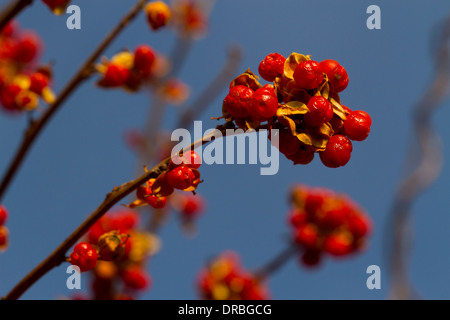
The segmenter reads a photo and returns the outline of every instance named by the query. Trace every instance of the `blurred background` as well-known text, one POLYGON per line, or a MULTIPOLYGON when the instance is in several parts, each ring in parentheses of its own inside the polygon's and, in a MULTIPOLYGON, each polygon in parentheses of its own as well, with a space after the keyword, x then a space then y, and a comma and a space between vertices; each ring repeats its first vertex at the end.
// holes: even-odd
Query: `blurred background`
MULTIPOLYGON (((178 116, 208 85, 224 65, 230 48, 237 45, 242 49, 243 58, 235 76, 249 68, 256 72, 260 61, 269 53, 276 52, 286 56, 293 52, 312 55, 315 60, 336 59, 345 67, 350 77, 349 87, 341 94, 342 103, 352 108, 366 110, 372 117, 372 131, 367 141, 355 143, 351 160, 345 167, 334 169, 324 167, 317 156, 308 166, 294 165, 281 155, 278 175, 260 176, 260 165, 203 165, 201 171, 204 182, 197 190, 207 200, 207 209, 197 223, 197 231, 194 237, 187 237, 175 215, 160 232, 162 249, 148 264, 153 283, 140 299, 197 299, 196 278, 208 259, 228 249, 238 252, 246 268, 252 270, 266 263, 284 248, 290 231, 286 223, 289 189, 297 183, 325 187, 347 194, 365 209, 375 224, 367 250, 355 256, 339 260, 327 258, 319 269, 305 269, 293 258, 268 280, 268 287, 274 299, 387 299, 390 291, 389 265, 385 251, 390 210, 396 188, 403 172, 408 143, 414 140, 411 123, 412 110, 433 79, 433 61, 443 23, 450 11, 450 3, 443 1, 386 1, 341 0, 217 1, 211 11, 207 35, 193 42, 178 77, 190 86, 190 97, 184 106, 169 106, 160 126, 167 131, 175 129, 178 116), (381 30, 370 30, 366 27, 367 7, 376 3, 381 9, 381 30), (366 285, 368 265, 379 265, 381 269, 381 290, 368 290, 366 285)), ((95 86, 96 77, 81 86, 56 115, 35 144, 2 202, 9 210, 10 247, 0 255, 0 293, 4 295, 55 248, 97 207, 112 188, 135 177, 137 158, 125 141, 125 133, 145 126, 152 98, 146 91, 132 94, 119 90, 103 90, 95 86)), ((433 118, 433 124, 441 137, 444 150, 444 168, 438 180, 415 201, 412 214, 413 248, 408 270, 410 280, 421 297, 428 299, 449 299, 450 263, 449 168, 447 164, 450 110, 448 101, 443 102, 433 118)), ((55 16, 38 0, 17 18, 23 29, 32 29, 42 37, 46 47, 40 61, 54 63, 54 91, 59 92, 96 45, 129 9, 131 1, 97 1, 75 0, 82 12, 82 30, 68 30, 66 26, 67 15, 55 16)), ((160 53, 169 54, 177 40, 171 28, 152 33, 142 13, 116 40, 104 54, 109 57, 125 48, 134 49, 138 44, 147 43, 160 53)), ((27 124, 26 115, 12 116, 4 112, 0 116, 0 173, 6 169, 27 124)), ((66 264, 50 272, 24 294, 23 299, 57 299, 75 294, 66 288, 66 264)), ((209 118, 221 115, 221 101, 228 91, 224 87, 221 93, 196 120, 202 120, 204 129, 213 128, 218 122, 209 118)), ((88 292, 89 280, 84 276, 82 288, 88 292)))

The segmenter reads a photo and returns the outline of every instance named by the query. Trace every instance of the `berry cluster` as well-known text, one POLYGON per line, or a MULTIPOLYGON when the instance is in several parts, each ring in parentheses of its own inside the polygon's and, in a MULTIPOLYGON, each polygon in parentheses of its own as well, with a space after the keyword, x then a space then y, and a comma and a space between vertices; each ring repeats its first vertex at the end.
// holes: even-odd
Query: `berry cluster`
POLYGON ((322 188, 311 188, 304 186, 298 186, 293 189, 291 197, 293 208, 289 215, 288 221, 293 229, 293 241, 303 250, 301 260, 304 265, 311 266, 319 265, 322 256, 326 253, 336 257, 347 256, 360 250, 364 247, 371 229, 371 221, 368 215, 357 205, 347 197, 343 195, 334 193, 330 190, 322 188))
MULTIPOLYGON (((328 167, 334 168, 346 165, 350 159, 353 147, 351 140, 362 141, 369 135, 371 123, 371 117, 364 111, 353 111, 348 107, 341 105, 339 94, 347 87, 349 80, 346 70, 336 60, 313 61, 309 56, 293 53, 287 58, 277 53, 271 53, 259 65, 258 70, 261 77, 273 84, 261 85, 256 75, 249 70, 237 77, 231 82, 229 92, 223 101, 222 112, 226 121, 234 121, 236 125, 244 129, 258 129, 266 120, 268 129, 278 129, 278 143, 272 142, 285 156, 295 164, 308 164, 313 160, 315 153, 319 153, 323 164, 328 167)), ((269 138, 273 141, 273 137, 269 134, 269 138)))
POLYGON ((121 210, 105 215, 90 228, 85 241, 76 245, 70 257, 70 262, 80 267, 81 272, 93 270, 93 298, 100 299, 133 298, 134 294, 149 288, 151 281, 151 277, 146 271, 146 259, 160 248, 159 240, 152 234, 144 232, 138 230, 139 217, 136 212, 126 209, 121 210))
POLYGON ((42 0, 42 2, 46 4, 54 14, 59 15, 65 13, 65 11, 71 0, 42 0))
POLYGON ((18 112, 26 110, 32 110, 39 106, 39 100, 41 99, 47 103, 52 103, 55 98, 50 86, 52 75, 51 71, 49 67, 36 67, 35 61, 41 50, 41 46, 40 39, 34 34, 26 31, 22 32, 14 22, 7 25, 4 29, 0 31, 0 104, 3 109, 10 112, 18 112))
POLYGON ((171 196, 174 193, 175 189, 183 191, 195 191, 200 181, 200 173, 197 169, 201 166, 201 159, 199 154, 193 150, 190 150, 181 155, 173 157, 169 163, 167 171, 163 172, 155 179, 151 179, 137 189, 136 194, 137 200, 128 205, 128 207, 133 208, 145 205, 149 205, 157 209, 165 208, 167 201, 167 197, 171 196))
POLYGON ((8 212, 5 207, 0 205, 0 251, 3 251, 7 249, 8 245, 8 239, 9 233, 8 229, 5 225, 6 222, 8 218, 8 212))
POLYGON ((97 70, 104 76, 98 81, 98 85, 105 88, 113 88, 122 87, 130 91, 136 91, 141 87, 142 83, 150 79, 154 72, 158 57, 154 50, 149 45, 140 45, 135 49, 134 53, 127 51, 121 52, 112 57, 111 61, 105 59, 101 64, 97 66, 97 70))
POLYGON ((198 286, 201 298, 208 300, 265 300, 270 298, 266 288, 260 279, 242 268, 239 258, 235 252, 227 251, 222 254, 209 264, 208 267, 201 271, 198 280, 198 286))
POLYGON ((189 97, 189 89, 187 85, 177 78, 166 78, 170 68, 167 58, 153 50, 153 48, 147 45, 141 45, 136 48, 134 52, 127 51, 123 51, 115 55, 110 59, 104 58, 102 62, 97 65, 97 70, 103 77, 96 83, 103 88, 122 88, 129 92, 137 92, 145 85, 153 89, 155 94, 162 100, 174 105, 182 104, 189 97))

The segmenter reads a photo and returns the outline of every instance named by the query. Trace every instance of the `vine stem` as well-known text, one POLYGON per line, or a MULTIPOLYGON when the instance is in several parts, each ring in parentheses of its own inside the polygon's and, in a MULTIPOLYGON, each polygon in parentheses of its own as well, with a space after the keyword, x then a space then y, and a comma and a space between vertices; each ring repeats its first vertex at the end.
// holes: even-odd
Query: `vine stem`
POLYGON ((143 8, 148 0, 139 0, 136 4, 121 20, 92 53, 67 84, 55 101, 42 115, 38 120, 31 121, 25 133, 22 141, 14 157, 4 175, 1 181, 0 188, 0 202, 10 184, 30 150, 32 145, 54 114, 59 110, 62 105, 78 87, 83 82, 93 73, 95 62, 105 50, 113 41, 137 15, 143 8))
MULTIPOLYGON (((76 230, 71 233, 53 252, 18 283, 2 300, 16 300, 43 276, 55 267, 66 261, 66 254, 71 247, 110 209, 122 199, 138 188, 141 185, 151 178, 157 178, 162 172, 166 171, 171 157, 168 157, 150 170, 145 173, 138 178, 115 188, 107 195, 105 199, 76 230)), ((194 149, 206 143, 210 142, 215 133, 214 129, 211 133, 194 142, 189 146, 183 149, 184 152, 190 149, 194 149)), ((230 131, 227 132, 227 129, 235 129, 234 123, 226 123, 215 128, 224 135, 230 135, 230 131)))
POLYGON ((10 3, 5 9, 5 10, 0 13, 0 31, 23 10, 28 6, 32 4, 34 0, 17 0, 13 2, 10 3))
POLYGON ((295 255, 299 252, 298 245, 294 244, 291 244, 280 252, 264 265, 255 272, 255 276, 260 279, 265 279, 280 269, 288 261, 295 255))

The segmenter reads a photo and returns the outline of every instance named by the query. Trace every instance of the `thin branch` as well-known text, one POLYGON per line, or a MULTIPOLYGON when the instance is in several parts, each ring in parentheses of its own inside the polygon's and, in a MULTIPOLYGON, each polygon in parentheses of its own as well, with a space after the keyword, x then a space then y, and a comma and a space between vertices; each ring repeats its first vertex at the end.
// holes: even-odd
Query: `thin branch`
POLYGON ((33 0, 18 0, 11 2, 0 14, 0 30, 1 30, 20 13, 20 12, 33 3, 33 0))
MULTIPOLYGON (((152 178, 157 178, 162 172, 166 171, 169 162, 171 158, 168 157, 153 168, 136 179, 113 189, 113 191, 108 194, 105 199, 93 213, 59 246, 43 261, 17 284, 3 299, 6 300, 16 300, 37 281, 48 272, 65 261, 66 254, 71 247, 105 214, 122 199, 138 188, 141 185, 152 178)), ((212 137, 214 137, 214 131, 188 146, 183 151, 196 148, 206 143, 210 142, 212 137)), ((235 129, 234 123, 226 123, 215 128, 224 136, 229 133, 226 129, 235 129)))
POLYGON ((293 256, 299 252, 298 246, 295 244, 291 244, 279 253, 263 266, 258 269, 255 273, 256 277, 261 279, 265 279, 277 271, 289 261, 293 256))
POLYGON ((240 64, 242 59, 242 51, 240 47, 234 46, 229 51, 227 59, 222 69, 204 91, 198 97, 184 112, 181 116, 176 128, 184 128, 189 129, 194 119, 204 112, 207 107, 222 91, 225 85, 228 85, 231 77, 237 73, 236 71, 240 64))
POLYGON ((77 88, 80 84, 88 78, 92 73, 93 68, 96 61, 104 51, 113 41, 136 16, 141 11, 147 0, 139 0, 135 6, 126 14, 118 24, 94 51, 91 55, 79 69, 62 91, 55 101, 38 120, 31 122, 16 153, 5 174, 0 185, 0 202, 14 177, 30 150, 33 143, 46 125, 55 113, 67 99, 77 88))
POLYGON ((407 173, 409 173, 400 184, 394 198, 391 210, 390 232, 391 238, 388 248, 388 256, 391 272, 391 278, 392 286, 390 296, 394 299, 411 299, 417 297, 408 278, 408 262, 412 245, 412 229, 410 224, 411 216, 411 210, 414 200, 429 187, 439 177, 442 167, 442 149, 439 137, 432 125, 432 117, 447 95, 450 82, 449 74, 450 66, 450 55, 448 46, 450 42, 450 16, 445 23, 436 60, 434 81, 417 105, 415 109, 413 121, 413 129, 418 138, 411 145, 405 161, 405 168, 418 158, 420 162, 407 173))

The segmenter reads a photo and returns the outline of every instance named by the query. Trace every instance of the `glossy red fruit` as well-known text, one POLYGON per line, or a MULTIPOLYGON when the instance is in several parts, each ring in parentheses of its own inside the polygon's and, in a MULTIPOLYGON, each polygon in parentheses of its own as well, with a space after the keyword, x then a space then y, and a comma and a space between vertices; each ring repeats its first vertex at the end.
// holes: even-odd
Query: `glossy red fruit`
POLYGON ((304 224, 309 220, 305 211, 300 209, 294 209, 289 213, 288 217, 288 221, 291 226, 295 227, 299 227, 304 224))
POLYGON ((50 80, 48 75, 42 72, 34 72, 30 77, 30 91, 40 95, 42 93, 43 89, 49 85, 50 80))
POLYGON ((165 197, 159 197, 154 195, 150 195, 144 198, 145 203, 146 202, 154 208, 156 209, 160 209, 165 207, 167 200, 167 198, 165 197))
POLYGON ((121 274, 121 278, 123 281, 126 287, 127 287, 134 290, 143 290, 148 288, 151 284, 151 279, 149 275, 143 269, 136 267, 132 267, 125 269, 121 274))
POLYGON ((286 59, 285 57, 278 53, 271 53, 264 58, 260 63, 258 67, 258 71, 261 77, 265 80, 270 82, 274 81, 276 77, 280 77, 283 73, 284 68, 284 64, 286 59))
POLYGON ((347 118, 344 122, 344 129, 346 136, 352 140, 361 141, 365 140, 368 136, 370 132, 370 128, 372 123, 371 118, 365 111, 358 110, 350 113, 347 118))
POLYGON ((5 109, 9 111, 19 111, 20 109, 16 101, 16 97, 19 95, 22 90, 23 89, 19 86, 15 84, 10 84, 2 87, 0 91, 0 103, 4 108, 5 109))
POLYGON ((272 137, 270 139, 273 145, 278 148, 280 152, 287 156, 291 155, 295 153, 300 149, 301 143, 299 139, 295 136, 293 136, 289 129, 280 129, 277 134, 278 138, 278 145, 275 145, 273 141, 274 141, 272 137))
POLYGON ((293 161, 294 165, 302 164, 303 165, 309 164, 314 158, 315 154, 313 150, 308 149, 305 147, 301 145, 299 149, 293 154, 285 156, 290 160, 293 161))
POLYGON ((13 48, 12 55, 13 60, 19 63, 29 63, 35 59, 39 52, 40 46, 40 42, 39 38, 35 35, 31 33, 22 36, 17 42, 13 48))
POLYGON ((350 217, 348 223, 348 227, 350 231, 355 238, 361 238, 367 235, 371 232, 371 222, 366 216, 361 214, 357 214, 350 217))
POLYGON ((169 185, 176 189, 183 190, 188 188, 192 186, 193 185, 196 178, 194 173, 193 173, 192 169, 184 165, 181 165, 167 172, 167 181, 169 185))
POLYGON ((124 85, 127 81, 130 76, 130 70, 126 67, 121 65, 115 64, 109 64, 105 73, 102 82, 101 80, 101 84, 107 87, 119 87, 124 85))
POLYGON ((304 121, 307 126, 319 126, 331 120, 334 114, 332 105, 327 99, 322 96, 314 96, 308 101, 307 106, 309 111, 304 116, 304 121))
POLYGON ((5 207, 0 205, 0 226, 4 224, 7 220, 9 215, 8 216, 8 212, 5 207))
POLYGON ((328 59, 330 60, 324 60, 320 62, 320 70, 326 74, 333 90, 337 93, 341 92, 341 91, 345 90, 349 82, 349 78, 347 72, 344 67, 343 67, 335 60, 328 59))
POLYGON ((316 225, 311 223, 307 223, 309 224, 305 224, 298 227, 295 233, 294 240, 297 244, 301 245, 307 248, 316 248, 318 244, 319 238, 319 233, 318 229, 316 225))
POLYGON ((223 102, 223 107, 232 117, 237 118, 244 118, 250 115, 250 104, 254 93, 253 90, 243 85, 236 85, 238 86, 231 87, 228 94, 225 98, 223 102))
POLYGON ((278 101, 276 96, 274 90, 264 87, 255 91, 253 96, 251 100, 250 113, 251 117, 256 121, 260 121, 261 122, 266 121, 271 118, 276 114, 278 107, 278 101))
POLYGON ((182 158, 182 163, 188 167, 190 168, 197 169, 201 166, 202 161, 201 157, 197 152, 193 150, 188 150, 190 151, 185 152, 181 158, 182 158))
POLYGON ((352 144, 350 140, 346 137, 342 135, 335 135, 330 138, 325 151, 319 152, 322 163, 326 166, 331 168, 335 168, 343 166, 347 164, 351 157, 352 148, 352 144))
POLYGON ((324 78, 323 73, 320 68, 318 62, 311 60, 307 60, 309 61, 304 61, 298 64, 294 71, 293 76, 296 83, 299 87, 306 89, 317 89, 322 82, 324 78))
POLYGON ((70 256, 70 260, 71 264, 79 266, 81 272, 89 271, 95 267, 97 263, 98 257, 97 251, 93 248, 91 244, 85 242, 81 242, 75 246, 73 251, 70 256))
POLYGON ((332 233, 325 238, 323 244, 323 249, 327 252, 334 256, 343 256, 348 254, 352 252, 353 244, 353 238, 350 233, 345 231, 340 232, 332 233))
POLYGON ((135 51, 134 60, 134 69, 136 70, 145 77, 149 76, 152 72, 152 68, 155 60, 155 55, 154 51, 150 46, 146 45, 142 45, 138 47, 137 47, 135 51))

